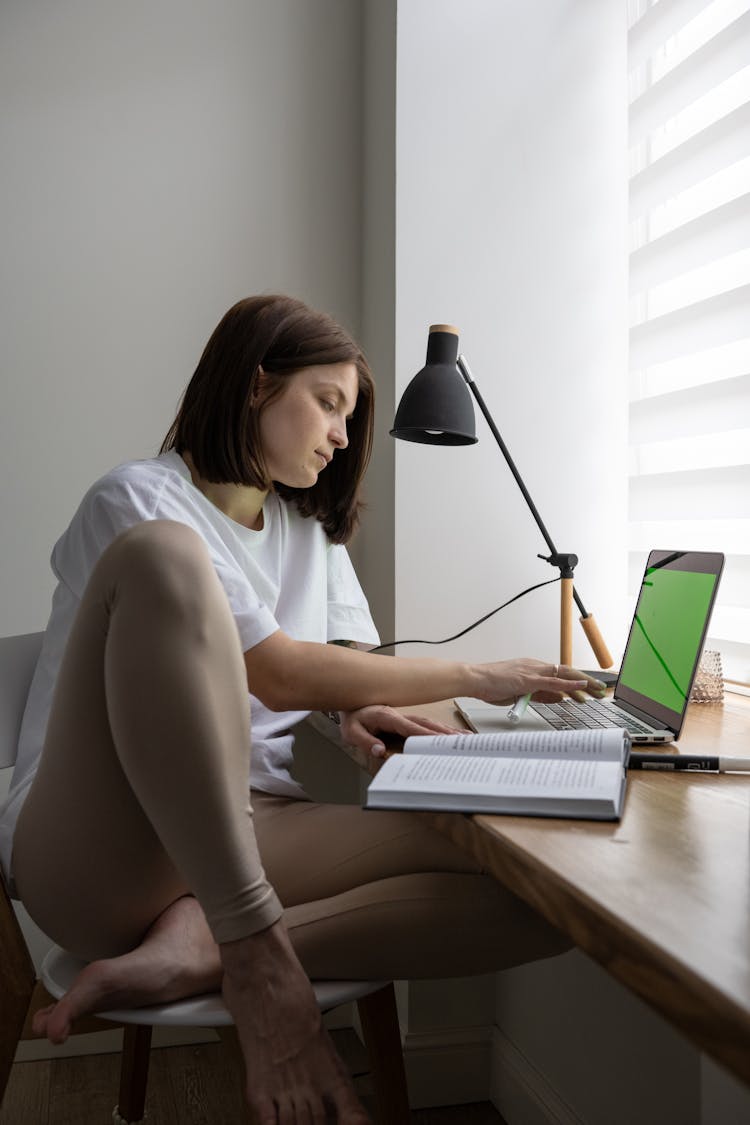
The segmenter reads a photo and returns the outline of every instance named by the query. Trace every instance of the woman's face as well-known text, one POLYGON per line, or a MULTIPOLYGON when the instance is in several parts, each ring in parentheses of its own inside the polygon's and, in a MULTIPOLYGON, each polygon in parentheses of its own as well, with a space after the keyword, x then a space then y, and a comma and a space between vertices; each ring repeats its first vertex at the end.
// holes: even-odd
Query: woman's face
POLYGON ((347 447, 347 422, 354 410, 358 395, 358 374, 354 363, 335 364, 307 367, 286 378, 284 388, 280 395, 266 406, 260 406, 259 429, 263 454, 270 478, 289 487, 300 488, 312 487, 337 450, 347 447))

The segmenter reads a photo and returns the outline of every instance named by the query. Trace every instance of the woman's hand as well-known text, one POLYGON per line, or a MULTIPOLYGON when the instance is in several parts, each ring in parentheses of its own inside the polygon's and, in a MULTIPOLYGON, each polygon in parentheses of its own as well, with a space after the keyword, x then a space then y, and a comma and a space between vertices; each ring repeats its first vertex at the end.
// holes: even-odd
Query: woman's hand
POLYGON ((405 738, 413 735, 452 734, 459 732, 459 728, 447 726, 425 717, 413 715, 405 715, 387 705, 371 705, 357 710, 341 713, 341 733, 345 742, 376 757, 384 757, 386 750, 380 736, 389 733, 405 738))
POLYGON ((580 702, 584 701, 587 694, 596 698, 602 698, 606 692, 606 685, 574 668, 527 658, 473 666, 479 681, 476 697, 493 704, 510 705, 521 696, 529 694, 536 700, 542 702, 556 702, 568 695, 580 702))

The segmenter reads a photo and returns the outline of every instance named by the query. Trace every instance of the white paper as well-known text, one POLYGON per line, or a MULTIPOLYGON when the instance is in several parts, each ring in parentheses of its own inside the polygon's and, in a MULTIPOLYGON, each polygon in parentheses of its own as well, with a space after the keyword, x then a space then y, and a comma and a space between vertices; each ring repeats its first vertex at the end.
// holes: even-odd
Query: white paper
POLYGON ((436 756, 495 756, 529 758, 533 757, 622 761, 626 742, 625 732, 619 728, 605 728, 582 731, 557 731, 546 728, 542 730, 514 732, 488 732, 480 734, 413 736, 407 739, 404 746, 405 755, 428 754, 436 756))
POLYGON ((395 790, 410 793, 453 793, 457 794, 498 792, 513 797, 540 795, 550 799, 589 796, 617 792, 623 766, 617 762, 589 758, 571 760, 547 757, 504 758, 492 757, 464 757, 410 754, 393 756, 384 765, 370 784, 370 791, 395 790))

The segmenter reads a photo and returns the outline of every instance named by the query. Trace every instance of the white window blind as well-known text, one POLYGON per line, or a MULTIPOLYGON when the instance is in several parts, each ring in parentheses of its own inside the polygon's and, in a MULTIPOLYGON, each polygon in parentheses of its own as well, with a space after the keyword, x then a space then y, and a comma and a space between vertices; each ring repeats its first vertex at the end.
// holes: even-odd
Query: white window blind
POLYGON ((628 0, 630 183, 630 585, 635 595, 649 548, 719 550, 726 553, 726 567, 706 647, 721 651, 725 679, 750 685, 750 0, 628 0))

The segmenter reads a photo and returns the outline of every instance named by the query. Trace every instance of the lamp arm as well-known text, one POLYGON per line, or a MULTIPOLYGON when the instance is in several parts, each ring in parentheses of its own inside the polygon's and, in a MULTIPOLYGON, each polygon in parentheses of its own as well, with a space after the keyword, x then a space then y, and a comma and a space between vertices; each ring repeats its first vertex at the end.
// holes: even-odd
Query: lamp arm
MULTIPOLYGON (((545 560, 559 567, 564 591, 563 606, 573 598, 581 613, 580 621, 590 645, 601 668, 611 667, 613 661, 592 614, 587 612, 572 582, 575 564, 579 561, 575 555, 560 555, 533 501, 486 404, 475 382, 465 357, 459 354, 456 361, 457 367, 478 405, 493 435, 551 553, 545 560)), ((563 608, 561 651, 561 662, 570 664, 571 660, 569 652, 571 647, 570 628, 567 611, 563 608)))

